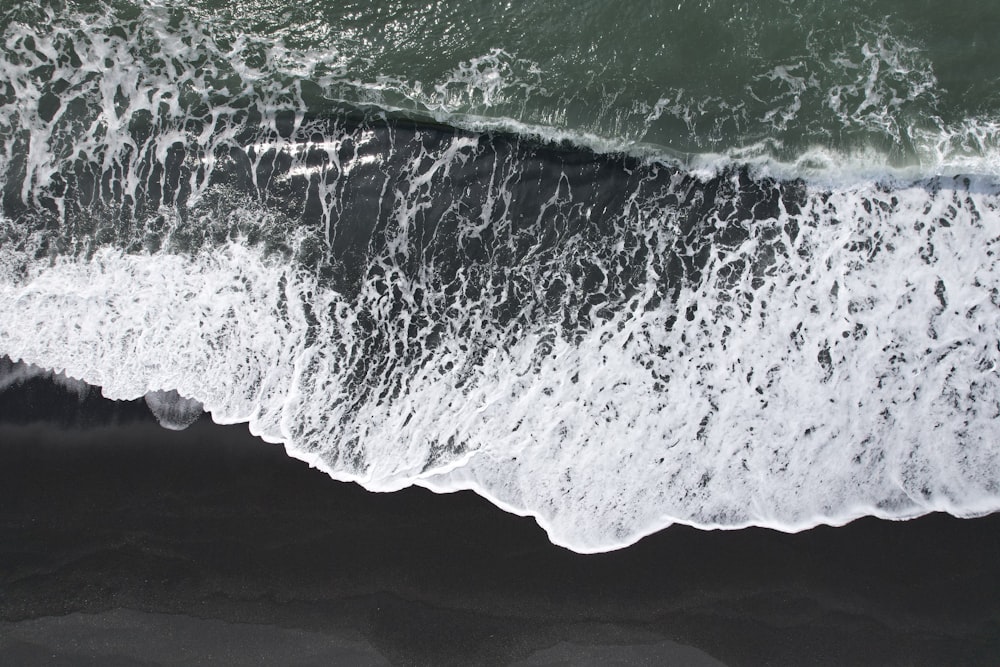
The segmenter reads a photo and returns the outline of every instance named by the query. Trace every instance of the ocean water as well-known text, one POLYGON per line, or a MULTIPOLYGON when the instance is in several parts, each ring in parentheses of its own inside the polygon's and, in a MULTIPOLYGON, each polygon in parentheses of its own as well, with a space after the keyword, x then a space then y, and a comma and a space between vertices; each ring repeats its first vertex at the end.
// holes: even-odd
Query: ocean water
POLYGON ((553 542, 584 553, 620 548, 676 522, 706 528, 764 526, 791 531, 872 515, 900 520, 939 510, 970 517, 1000 510, 1000 272, 1000 40, 1000 8, 986 2, 774 2, 758 8, 730 2, 629 3, 343 2, 121 1, 0 3, 0 354, 13 358, 0 384, 44 368, 99 387, 109 398, 145 399, 167 427, 182 428, 206 409, 218 423, 248 422, 251 431, 337 478, 386 492, 417 484, 441 492, 470 488, 508 511, 534 516, 553 542))

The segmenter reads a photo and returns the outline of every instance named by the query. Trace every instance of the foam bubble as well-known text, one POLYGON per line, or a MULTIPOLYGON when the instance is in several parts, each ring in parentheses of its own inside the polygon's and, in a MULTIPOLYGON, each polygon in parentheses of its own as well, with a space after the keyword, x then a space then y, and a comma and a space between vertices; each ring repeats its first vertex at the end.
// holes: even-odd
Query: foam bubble
POLYGON ((202 404, 198 401, 185 398, 173 390, 168 391, 155 391, 147 393, 144 397, 145 402, 161 426, 170 430, 184 430, 200 418, 204 412, 202 404))

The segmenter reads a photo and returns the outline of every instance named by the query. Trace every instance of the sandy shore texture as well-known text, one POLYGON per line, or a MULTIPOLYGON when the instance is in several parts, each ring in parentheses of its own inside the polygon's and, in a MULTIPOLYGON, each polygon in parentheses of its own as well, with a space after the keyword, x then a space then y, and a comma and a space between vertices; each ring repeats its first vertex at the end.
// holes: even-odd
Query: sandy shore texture
POLYGON ((126 665, 141 664, 655 665, 864 664, 892 665, 995 664, 1000 644, 1000 515, 965 521, 938 514, 900 524, 867 518, 841 528, 819 528, 795 536, 759 529, 713 533, 675 526, 620 552, 582 557, 551 545, 533 521, 504 513, 470 493, 439 496, 417 489, 381 496, 335 481, 248 435, 244 426, 217 426, 204 418, 185 432, 168 432, 144 417, 141 405, 103 406, 95 399, 61 398, 38 383, 0 402, 0 664, 126 665))

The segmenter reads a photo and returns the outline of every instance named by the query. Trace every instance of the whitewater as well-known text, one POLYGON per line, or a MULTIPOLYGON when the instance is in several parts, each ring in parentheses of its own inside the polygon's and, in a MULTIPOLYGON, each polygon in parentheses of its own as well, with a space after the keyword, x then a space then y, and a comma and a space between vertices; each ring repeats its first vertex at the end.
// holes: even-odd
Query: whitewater
POLYGON ((869 515, 902 520, 937 510, 972 517, 1000 510, 1000 327, 998 117, 983 109, 958 117, 944 109, 933 68, 885 25, 859 29, 857 47, 819 69, 771 62, 751 80, 777 87, 761 110, 714 95, 691 101, 680 94, 624 104, 631 87, 611 96, 587 123, 551 111, 572 108, 540 61, 496 49, 456 62, 437 83, 361 71, 342 48, 318 49, 233 31, 230 24, 153 2, 130 5, 126 16, 40 9, 34 23, 10 10, 5 16, 0 81, 0 310, 0 354, 84 381, 115 400, 144 397, 166 427, 181 428, 205 410, 219 423, 239 423, 331 476, 382 492, 417 485, 442 493, 470 489, 509 511, 534 517, 555 543, 583 553, 621 548, 674 523, 727 530, 758 525, 791 532, 869 515), (712 117, 743 119, 738 142, 702 127, 712 117), (665 141, 682 124, 689 140, 665 141), (829 126, 841 128, 822 142, 816 133, 829 126))

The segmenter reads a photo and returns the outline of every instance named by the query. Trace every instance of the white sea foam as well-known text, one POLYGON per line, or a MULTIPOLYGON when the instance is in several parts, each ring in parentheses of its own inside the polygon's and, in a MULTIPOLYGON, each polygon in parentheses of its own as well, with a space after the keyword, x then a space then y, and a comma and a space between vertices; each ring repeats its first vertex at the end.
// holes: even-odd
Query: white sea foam
MULTIPOLYGON (((150 177, 180 143, 190 163, 186 217, 164 204, 162 228, 116 230, 129 246, 129 233, 156 237, 128 252, 95 242, 95 231, 66 229, 66 251, 46 246, 44 225, 28 234, 1 219, 0 272, 0 352, 101 386, 109 398, 147 398, 168 425, 180 426, 202 405, 220 423, 248 422, 252 431, 338 478, 384 492, 416 483, 442 492, 470 488, 510 511, 535 516, 555 542, 582 552, 619 548, 671 523, 726 529, 756 524, 791 531, 869 514, 900 519, 939 509, 966 516, 1000 509, 1000 457, 997 453, 1000 307, 997 123, 987 117, 950 124, 900 125, 907 112, 932 105, 933 76, 911 48, 873 36, 839 62, 858 77, 831 85, 813 63, 781 63, 754 81, 778 92, 764 119, 730 100, 657 90, 657 101, 627 109, 642 123, 587 127, 509 112, 531 94, 545 95, 545 73, 535 64, 499 50, 459 63, 442 81, 358 80, 334 44, 327 55, 240 39, 224 44, 190 16, 174 26, 168 9, 151 3, 124 38, 98 16, 10 27, 0 70, 19 102, 4 106, 1 179, 20 169, 20 200, 38 208, 51 195, 57 222, 67 219, 56 191, 67 157, 81 156, 107 175, 119 201, 139 201, 153 184, 167 190, 168 173, 150 177), (685 165, 707 177, 729 174, 734 163, 755 165, 758 174, 807 179, 802 208, 745 224, 746 238, 734 247, 710 247, 700 278, 664 300, 665 257, 676 250, 682 222, 672 207, 635 198, 618 217, 615 244, 631 233, 649 250, 637 292, 570 333, 551 319, 526 317, 519 329, 496 319, 490 294, 454 300, 428 270, 408 273, 400 265, 430 188, 476 150, 476 138, 460 134, 437 153, 424 149, 399 176, 380 274, 349 299, 279 252, 249 240, 264 229, 281 235, 279 215, 236 202, 198 213, 223 154, 244 150, 255 179, 264 153, 292 156, 287 178, 316 178, 321 200, 334 209, 341 182, 382 162, 364 132, 313 139, 303 118, 302 78, 314 81, 324 98, 421 113, 470 129, 497 130, 685 165), (721 151, 682 155, 649 140, 647 129, 672 117, 703 137, 719 132, 699 125, 701 111, 726 111, 783 132, 816 100, 830 102, 844 126, 912 140, 919 164, 897 165, 876 148, 798 150, 790 161, 775 138, 721 151), (192 221, 211 227, 221 219, 234 231, 220 241, 169 248, 192 221), (61 103, 47 120, 39 109, 54 81, 66 84, 61 103), (243 146, 239 130, 259 116, 261 131, 243 146), (366 358, 374 336, 385 340, 380 357, 366 358), (303 154, 324 151, 327 160, 308 164, 303 154), (969 182, 926 177, 969 173, 969 182), (291 132, 276 120, 292 110, 291 132)), ((522 296, 526 304, 543 301, 538 275, 575 287, 571 268, 590 261, 608 275, 603 256, 581 242, 567 248, 563 264, 500 267, 539 291, 522 296)), ((559 178, 539 214, 558 209, 583 217, 559 178)), ((490 174, 491 204, 509 200, 513 173, 490 174)), ((460 241, 479 237, 495 219, 467 220, 460 241)), ((333 237, 330 210, 320 231, 333 237)))
POLYGON ((91 387, 85 382, 68 376, 64 373, 56 373, 41 367, 29 364, 16 364, 0 361, 0 392, 11 390, 31 380, 40 378, 50 382, 64 389, 68 392, 76 395, 78 399, 83 399, 89 394, 91 387))
MULTIPOLYGON (((703 281, 682 291, 676 306, 657 303, 657 276, 651 264, 647 286, 616 313, 572 340, 543 322, 513 339, 499 337, 475 301, 460 306, 438 344, 407 365, 401 356, 367 378, 371 392, 359 394, 347 367, 370 332, 356 322, 361 309, 379 314, 376 287, 353 302, 250 247, 235 243, 188 258, 101 250, 90 262, 65 258, 31 267, 29 277, 0 286, 0 352, 100 385, 111 398, 133 398, 169 389, 201 402, 219 422, 249 422, 251 430, 334 476, 383 492, 416 483, 442 492, 470 488, 509 510, 535 516, 555 542, 581 552, 619 548, 671 523, 726 529, 755 525, 795 531, 821 523, 840 524, 862 515, 904 518, 939 510, 967 516, 1000 509, 1000 456, 997 452, 1000 340, 1000 281, 995 260, 1000 234, 997 193, 943 183, 885 189, 878 186, 810 193, 794 240, 787 229, 788 214, 755 222, 741 246, 710 258, 703 281), (666 320, 687 311, 693 314, 673 327, 666 320), (470 332, 484 336, 475 351, 470 332)), ((410 329, 405 313, 377 324, 390 334, 410 329)), ((670 210, 641 224, 670 228, 670 210)), ((430 288, 399 276, 402 292, 430 288)))
POLYGON ((183 430, 195 422, 204 412, 202 404, 195 400, 183 397, 174 390, 166 391, 159 390, 147 393, 144 397, 145 402, 160 424, 165 428, 172 430, 183 430))
POLYGON ((590 119, 569 119, 561 109, 586 103, 560 88, 559 73, 499 47, 457 62, 437 79, 421 81, 398 74, 362 72, 348 34, 317 50, 286 45, 290 35, 232 37, 228 24, 194 9, 180 17, 158 3, 143 4, 138 21, 118 25, 105 14, 58 14, 50 8, 38 9, 37 23, 7 25, 0 77, 11 86, 11 101, 0 115, 0 126, 7 136, 0 146, 7 162, 25 159, 21 196, 26 199, 50 184, 68 155, 101 156, 103 168, 116 168, 125 195, 133 196, 142 178, 135 155, 150 154, 162 162, 179 141, 199 157, 202 168, 191 175, 193 191, 211 178, 216 152, 230 145, 244 122, 252 116, 273 127, 277 111, 296 110, 298 124, 306 107, 328 109, 332 102, 408 114, 476 131, 502 131, 548 142, 566 143, 603 153, 620 152, 703 170, 717 156, 725 164, 749 161, 775 175, 807 178, 824 185, 889 176, 907 179, 960 174, 994 174, 1000 164, 1000 120, 987 114, 950 121, 943 116, 934 69, 920 48, 893 34, 886 25, 858 26, 855 40, 828 57, 825 33, 810 38, 813 52, 768 65, 727 96, 677 87, 652 88, 645 99, 609 86, 590 119), (42 101, 56 89, 62 103, 42 115, 42 101), (141 141, 129 129, 137 123, 151 128, 141 141), (303 92, 304 81, 312 85, 309 102, 303 92))

